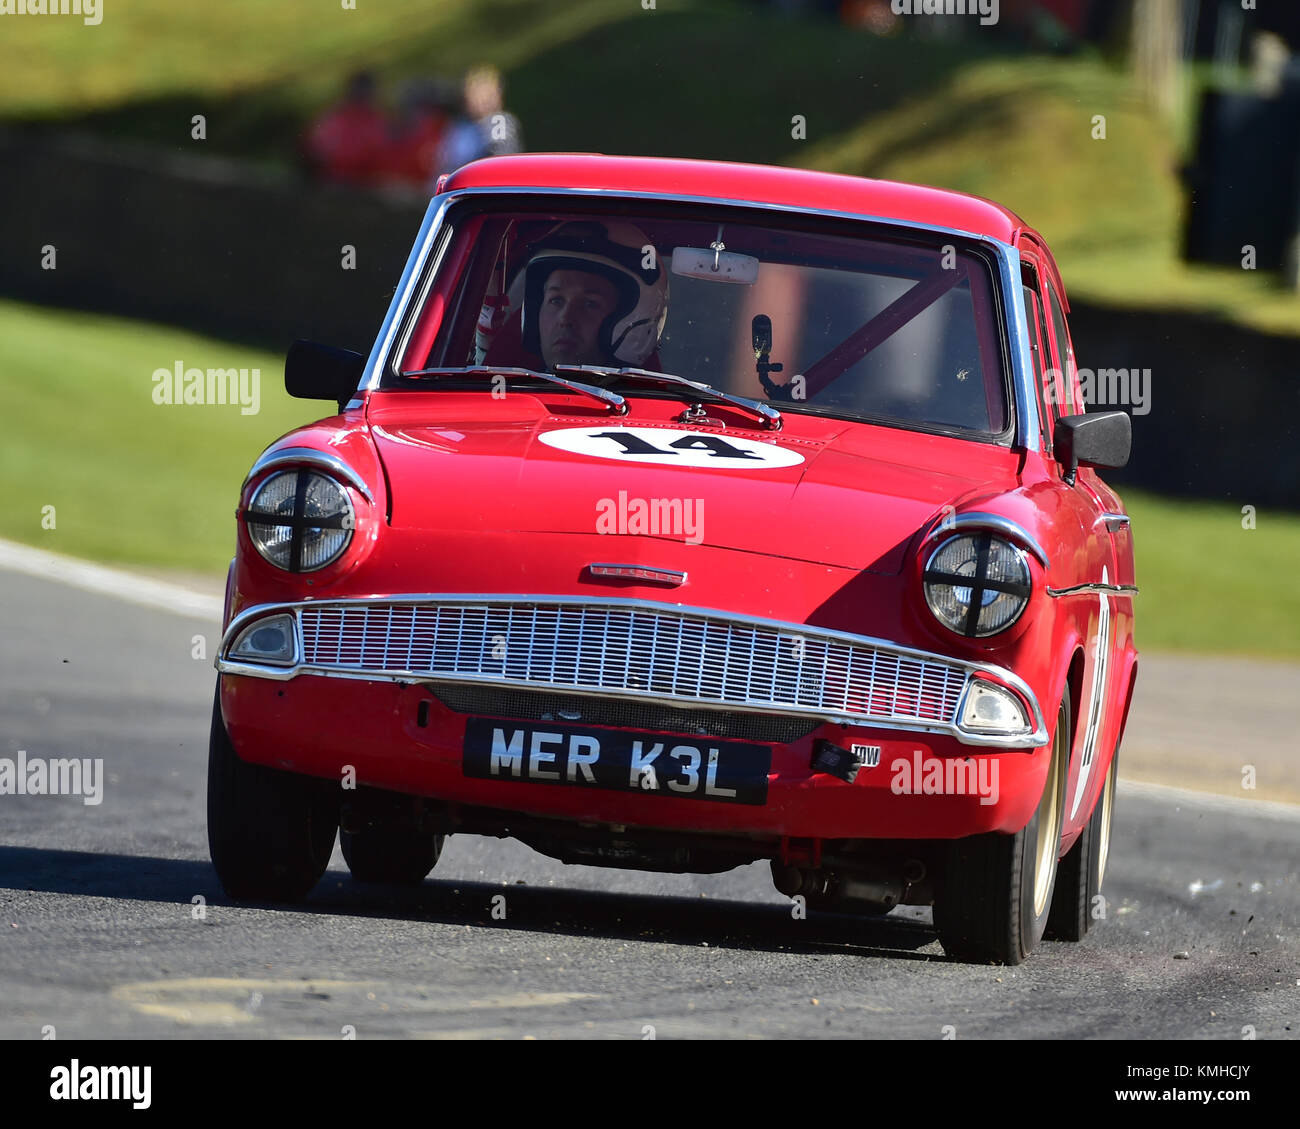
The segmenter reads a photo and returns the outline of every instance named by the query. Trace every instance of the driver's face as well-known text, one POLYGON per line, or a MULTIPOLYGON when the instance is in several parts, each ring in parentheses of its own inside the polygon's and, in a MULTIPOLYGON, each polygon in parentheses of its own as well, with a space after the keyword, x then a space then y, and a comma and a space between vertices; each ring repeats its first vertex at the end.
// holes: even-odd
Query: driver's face
POLYGON ((562 269, 551 272, 544 289, 538 323, 543 359, 549 370, 558 364, 602 364, 607 362, 600 349, 598 336, 601 325, 617 309, 617 293, 613 283, 599 274, 569 269, 562 269))

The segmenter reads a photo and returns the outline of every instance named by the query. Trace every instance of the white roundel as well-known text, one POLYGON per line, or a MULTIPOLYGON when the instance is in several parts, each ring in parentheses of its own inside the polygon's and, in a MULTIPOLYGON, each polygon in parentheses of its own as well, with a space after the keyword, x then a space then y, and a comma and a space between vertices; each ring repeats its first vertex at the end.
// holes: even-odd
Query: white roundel
POLYGON ((602 425, 552 430, 539 434, 540 441, 549 446, 576 454, 624 461, 696 468, 762 470, 795 466, 806 461, 799 452, 774 444, 715 433, 676 429, 602 425))

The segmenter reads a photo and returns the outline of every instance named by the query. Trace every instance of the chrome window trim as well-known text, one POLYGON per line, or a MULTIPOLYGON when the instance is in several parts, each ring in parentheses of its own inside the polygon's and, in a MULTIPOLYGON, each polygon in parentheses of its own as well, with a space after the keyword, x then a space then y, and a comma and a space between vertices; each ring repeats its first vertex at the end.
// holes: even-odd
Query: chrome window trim
POLYGON ((1005 516, 984 512, 972 511, 957 514, 941 522, 928 532, 922 542, 923 546, 938 537, 958 534, 965 530, 978 529, 993 530, 1001 533, 1018 546, 1031 552, 1045 569, 1050 569, 1050 561, 1046 553, 1032 536, 1022 526, 1005 516))
POLYGON ((622 698, 678 706, 687 701, 697 708, 782 715, 815 716, 832 723, 861 728, 888 729, 949 735, 964 744, 1011 749, 1033 749, 1045 744, 1048 737, 1038 700, 1024 680, 1005 668, 904 646, 887 640, 829 629, 700 607, 634 598, 593 599, 585 596, 547 596, 512 594, 445 593, 437 594, 402 594, 336 599, 316 599, 258 605, 245 609, 233 618, 223 634, 214 665, 220 673, 287 681, 301 674, 379 682, 418 683, 435 681, 522 687, 583 697, 622 698), (273 614, 294 613, 298 655, 304 655, 300 611, 305 608, 357 607, 397 604, 419 606, 440 604, 517 604, 527 606, 567 605, 659 611, 673 615, 695 615, 827 641, 875 648, 903 658, 944 665, 964 671, 967 681, 961 692, 957 709, 949 722, 914 722, 878 716, 837 713, 813 706, 683 698, 621 688, 614 691, 492 676, 486 677, 404 670, 360 671, 298 663, 289 668, 228 660, 227 652, 237 635, 254 619, 273 614), (956 724, 972 678, 978 674, 1015 692, 1029 708, 1033 732, 1009 736, 971 733, 956 724))
POLYGON ((338 455, 313 448, 299 447, 287 447, 268 450, 259 457, 246 476, 241 487, 241 493, 255 477, 267 470, 306 465, 328 470, 352 486, 365 497, 367 501, 373 503, 372 494, 361 476, 338 455))
POLYGON ((1026 317, 1020 278, 1019 250, 992 236, 933 224, 841 210, 637 190, 585 189, 506 185, 458 189, 434 196, 367 363, 361 390, 378 390, 384 370, 393 358, 393 338, 407 314, 411 297, 451 206, 467 199, 508 195, 538 197, 626 199, 748 209, 881 225, 903 231, 919 231, 942 236, 954 236, 980 244, 991 252, 997 265, 998 304, 1003 310, 1012 347, 1008 350, 1014 415, 1013 446, 1039 451, 1037 403, 1032 390, 1032 364, 1029 352, 1026 317))
POLYGON ((393 339, 402 320, 413 290, 419 282, 429 255, 443 226, 446 212, 452 201, 451 196, 435 196, 431 201, 407 262, 366 363, 358 392, 375 390, 379 387, 382 372, 393 345, 393 339))
POLYGON ((1033 365, 1029 341, 1029 322, 1024 298, 1019 249, 998 240, 987 240, 997 253, 1000 286, 1012 348, 1010 352, 1015 419, 1016 445, 1035 452, 1041 451, 1041 424, 1039 416, 1033 365), (1004 301, 1007 295, 1011 296, 1010 301, 1004 301))

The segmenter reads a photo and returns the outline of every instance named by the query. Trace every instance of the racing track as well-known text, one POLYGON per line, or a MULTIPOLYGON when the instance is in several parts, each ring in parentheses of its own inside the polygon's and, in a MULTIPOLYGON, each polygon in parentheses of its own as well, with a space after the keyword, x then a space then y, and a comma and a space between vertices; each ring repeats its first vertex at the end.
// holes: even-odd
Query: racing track
MULTIPOLYGON (((838 1037, 958 1037, 1103 1037, 1239 1039, 1248 1025, 1262 1038, 1295 1038, 1300 1027, 1299 877, 1300 808, 1205 800, 1134 785, 1121 786, 1106 890, 1110 914, 1081 945, 1045 943, 1027 964, 1013 969, 967 966, 944 959, 924 909, 906 908, 878 921, 832 916, 795 920, 759 865, 716 876, 669 876, 562 866, 513 842, 453 837, 434 875, 415 891, 367 888, 352 884, 337 848, 331 870, 303 907, 238 907, 225 901, 208 860, 204 811, 206 748, 216 624, 12 572, 0 572, 0 756, 104 758, 104 802, 88 807, 79 797, 0 796, 0 1038, 38 1038, 51 1023, 59 1037, 341 1037, 350 1026, 358 1037, 648 1037, 838 1037), (206 636, 207 658, 191 658, 195 635, 206 636), (505 920, 491 915, 494 896, 504 895, 505 920)), ((1161 686, 1158 663, 1144 658, 1148 685, 1161 686)), ((1140 678, 1134 724, 1146 724, 1140 678)))

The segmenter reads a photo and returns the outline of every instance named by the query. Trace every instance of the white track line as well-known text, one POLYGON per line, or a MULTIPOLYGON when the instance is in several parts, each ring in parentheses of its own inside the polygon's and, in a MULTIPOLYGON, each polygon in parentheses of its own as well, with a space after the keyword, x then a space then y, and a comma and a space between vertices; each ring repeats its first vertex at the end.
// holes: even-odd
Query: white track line
POLYGON ((139 576, 128 572, 33 548, 6 540, 0 540, 0 568, 70 585, 83 590, 113 597, 136 604, 184 616, 220 622, 223 608, 223 599, 202 594, 178 585, 139 576))
POLYGON ((1130 796, 1161 801, 1198 810, 1233 815, 1244 819, 1269 818, 1300 822, 1300 805, 1290 803, 1224 796, 1153 783, 1133 781, 1120 777, 1118 795, 1120 799, 1130 796))

